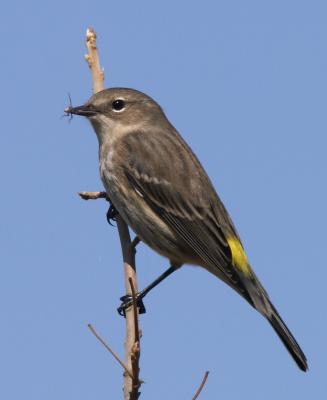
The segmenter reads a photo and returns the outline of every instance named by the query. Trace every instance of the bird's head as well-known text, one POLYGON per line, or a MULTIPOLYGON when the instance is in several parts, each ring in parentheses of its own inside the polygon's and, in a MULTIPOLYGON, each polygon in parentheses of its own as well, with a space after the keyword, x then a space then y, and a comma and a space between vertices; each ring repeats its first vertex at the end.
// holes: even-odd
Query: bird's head
POLYGON ((100 142, 107 135, 114 135, 121 134, 129 130, 138 130, 150 125, 161 123, 167 120, 161 108, 152 98, 141 92, 132 89, 122 88, 110 88, 99 92, 93 95, 84 105, 76 107, 69 107, 65 109, 66 114, 74 115, 80 115, 88 118, 96 132, 100 142))

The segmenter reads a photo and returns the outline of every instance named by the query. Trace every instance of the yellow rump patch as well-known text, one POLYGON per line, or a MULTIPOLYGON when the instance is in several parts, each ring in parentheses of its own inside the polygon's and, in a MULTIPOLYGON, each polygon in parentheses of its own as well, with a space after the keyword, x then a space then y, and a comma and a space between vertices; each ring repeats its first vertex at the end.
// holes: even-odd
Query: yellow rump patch
POLYGON ((248 276, 251 274, 251 270, 249 266, 248 260, 244 250, 241 244, 237 238, 235 237, 228 237, 227 240, 229 246, 232 254, 232 261, 234 266, 245 275, 248 276))

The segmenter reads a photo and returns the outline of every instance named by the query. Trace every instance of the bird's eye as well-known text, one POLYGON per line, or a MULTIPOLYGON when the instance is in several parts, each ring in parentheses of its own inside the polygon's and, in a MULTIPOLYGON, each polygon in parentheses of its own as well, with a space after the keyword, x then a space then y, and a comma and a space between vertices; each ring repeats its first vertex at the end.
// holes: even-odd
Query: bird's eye
POLYGON ((121 99, 116 99, 118 100, 113 101, 112 105, 112 109, 116 112, 120 112, 124 110, 125 106, 125 101, 121 99))

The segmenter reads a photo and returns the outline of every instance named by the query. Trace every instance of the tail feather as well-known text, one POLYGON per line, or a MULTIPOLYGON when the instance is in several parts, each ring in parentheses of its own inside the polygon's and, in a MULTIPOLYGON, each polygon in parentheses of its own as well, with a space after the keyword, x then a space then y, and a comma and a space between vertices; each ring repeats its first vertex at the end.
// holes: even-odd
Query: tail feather
POLYGON ((302 371, 306 371, 308 369, 307 360, 305 355, 294 337, 278 313, 274 306, 270 303, 271 308, 272 312, 271 314, 266 316, 269 322, 285 346, 299 367, 302 371))
POLYGON ((284 322, 274 306, 271 302, 267 293, 253 272, 251 278, 242 280, 250 296, 252 306, 260 312, 264 316, 265 316, 293 358, 298 366, 302 371, 306 371, 308 369, 307 360, 305 355, 294 337, 284 322))

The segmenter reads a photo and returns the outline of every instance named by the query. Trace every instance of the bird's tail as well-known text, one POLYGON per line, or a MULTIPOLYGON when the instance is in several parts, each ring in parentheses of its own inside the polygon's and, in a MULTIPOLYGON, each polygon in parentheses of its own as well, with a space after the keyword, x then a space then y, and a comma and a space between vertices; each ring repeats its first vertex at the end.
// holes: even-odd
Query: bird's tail
POLYGON ((251 268, 243 248, 238 238, 231 236, 227 240, 231 252, 232 260, 232 264, 235 268, 229 270, 227 274, 218 274, 219 268, 208 268, 209 270, 228 284, 241 295, 258 311, 267 319, 301 370, 306 371, 308 368, 306 357, 292 334, 282 319, 274 306, 271 302, 267 293, 251 268))
POLYGON ((307 360, 305 355, 294 337, 284 322, 274 306, 271 302, 267 293, 252 270, 251 273, 251 277, 242 280, 247 290, 250 297, 252 306, 258 310, 269 322, 295 361, 298 366, 302 371, 306 371, 308 369, 307 360))
POLYGON ((307 360, 305 355, 294 337, 284 322, 271 302, 269 300, 271 311, 270 315, 269 313, 266 317, 273 328, 289 352, 299 367, 302 371, 306 371, 308 369, 307 360))

